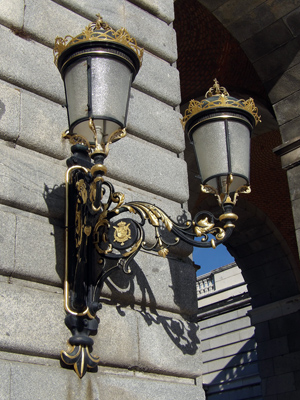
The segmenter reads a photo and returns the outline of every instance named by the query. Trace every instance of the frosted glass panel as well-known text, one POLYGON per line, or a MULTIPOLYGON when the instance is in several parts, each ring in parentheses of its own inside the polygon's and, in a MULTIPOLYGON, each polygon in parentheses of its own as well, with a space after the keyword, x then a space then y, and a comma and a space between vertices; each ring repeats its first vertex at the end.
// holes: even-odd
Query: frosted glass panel
POLYGON ((227 152, 225 132, 225 125, 223 121, 214 121, 200 126, 193 134, 193 139, 198 160, 201 176, 203 181, 210 177, 221 174, 227 175, 228 171, 227 156, 227 152))
POLYGON ((78 119, 88 117, 88 96, 87 73, 87 60, 83 60, 72 65, 67 69, 65 77, 65 84, 67 96, 68 112, 70 123, 71 124, 78 119))
POLYGON ((231 158, 232 170, 234 173, 242 175, 249 177, 249 170, 250 148, 250 132, 247 126, 239 122, 235 121, 229 121, 229 130, 230 134, 229 137, 231 158))
POLYGON ((120 124, 124 126, 126 122, 126 115, 129 92, 131 85, 132 74, 129 68, 119 61, 109 58, 98 57, 92 59, 91 69, 93 90, 92 95, 92 111, 93 115, 104 116, 117 120, 120 124))

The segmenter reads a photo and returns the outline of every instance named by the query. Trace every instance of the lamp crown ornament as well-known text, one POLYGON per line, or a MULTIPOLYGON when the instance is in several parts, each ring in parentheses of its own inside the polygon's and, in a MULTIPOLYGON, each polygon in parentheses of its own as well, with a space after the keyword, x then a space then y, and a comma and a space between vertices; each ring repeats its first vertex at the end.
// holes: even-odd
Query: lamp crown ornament
POLYGON ((54 53, 54 59, 55 65, 59 67, 59 59, 63 52, 73 46, 83 44, 90 42, 104 42, 102 43, 110 42, 119 44, 128 48, 136 54, 138 58, 140 66, 142 65, 143 53, 144 49, 139 47, 136 41, 128 32, 124 27, 117 30, 112 29, 103 19, 100 14, 96 14, 97 18, 96 22, 91 22, 80 34, 74 37, 68 35, 64 38, 60 37, 56 37, 53 53, 54 53))
POLYGON ((226 88, 219 85, 219 83, 215 77, 214 81, 214 85, 206 92, 205 97, 202 101, 191 100, 188 107, 185 111, 184 116, 181 121, 184 130, 189 119, 200 112, 208 110, 222 108, 220 107, 227 108, 229 112, 231 108, 232 109, 238 109, 242 110, 251 115, 254 119, 255 126, 259 122, 261 122, 261 118, 258 114, 258 109, 255 105, 254 101, 251 97, 247 100, 240 99, 240 100, 230 96, 226 88))

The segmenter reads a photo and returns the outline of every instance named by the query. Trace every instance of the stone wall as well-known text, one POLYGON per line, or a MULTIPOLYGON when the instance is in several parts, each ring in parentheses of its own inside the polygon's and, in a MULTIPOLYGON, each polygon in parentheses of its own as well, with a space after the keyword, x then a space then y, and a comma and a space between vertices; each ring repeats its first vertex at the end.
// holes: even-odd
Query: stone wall
POLYGON ((161 207, 176 220, 186 214, 185 203, 188 199, 187 170, 183 159, 184 139, 177 109, 180 99, 179 76, 175 63, 177 58, 176 39, 172 24, 174 18, 173 1, 136 0, 131 2, 123 0, 88 0, 13 0, 1 3, 0 20, 1 41, 0 90, 0 138, 1 160, 0 211, 1 216, 0 313, 1 320, 0 341, 1 379, 0 398, 30 400, 45 398, 62 399, 78 398, 85 399, 202 399, 204 395, 201 383, 202 370, 198 326, 189 321, 197 309, 194 269, 187 257, 191 249, 181 246, 164 259, 152 254, 141 252, 133 263, 131 276, 112 276, 104 288, 105 303, 99 314, 101 320, 93 351, 102 359, 97 373, 87 373, 81 381, 72 370, 62 369, 59 360, 59 352, 66 349, 70 333, 64 324, 63 293, 62 289, 64 256, 64 188, 65 158, 69 156, 69 145, 61 140, 61 132, 67 128, 63 83, 53 61, 52 47, 56 36, 77 35, 100 12, 106 22, 114 28, 125 27, 145 50, 143 65, 134 83, 131 95, 128 120, 128 136, 112 146, 107 162, 108 176, 118 191, 124 192, 127 200, 147 200, 161 207))

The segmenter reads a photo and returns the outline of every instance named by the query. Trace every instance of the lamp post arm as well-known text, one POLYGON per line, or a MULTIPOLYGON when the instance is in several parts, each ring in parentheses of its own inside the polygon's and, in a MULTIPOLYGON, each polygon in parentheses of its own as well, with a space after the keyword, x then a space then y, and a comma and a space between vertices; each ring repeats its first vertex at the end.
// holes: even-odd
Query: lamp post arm
POLYGON ((157 251, 159 256, 166 257, 169 252, 169 248, 178 244, 181 240, 195 247, 214 248, 227 240, 232 233, 237 216, 232 213, 233 204, 229 203, 223 204, 224 213, 217 218, 210 211, 201 211, 193 219, 181 224, 175 222, 160 208, 153 204, 139 201, 125 203, 125 195, 120 192, 116 192, 112 184, 103 178, 106 171, 101 154, 94 156, 96 163, 88 163, 85 159, 84 153, 85 149, 77 145, 74 150, 74 154, 69 162, 70 167, 66 175, 66 243, 67 241, 65 276, 65 308, 68 314, 66 322, 72 333, 69 343, 73 346, 71 351, 60 353, 65 364, 73 365, 79 377, 83 376, 88 368, 94 368, 100 360, 91 355, 93 342, 90 335, 97 331, 98 321, 96 314, 101 307, 100 300, 101 291, 104 283, 116 270, 122 269, 124 273, 131 273, 130 266, 131 262, 140 250, 149 251, 157 251), (154 242, 150 245, 145 242, 145 226, 148 222, 154 229, 154 242), (166 238, 166 230, 175 236, 171 240, 166 238), (77 160, 84 161, 83 165, 76 165, 77 160), (200 241, 194 240, 200 237, 200 241))

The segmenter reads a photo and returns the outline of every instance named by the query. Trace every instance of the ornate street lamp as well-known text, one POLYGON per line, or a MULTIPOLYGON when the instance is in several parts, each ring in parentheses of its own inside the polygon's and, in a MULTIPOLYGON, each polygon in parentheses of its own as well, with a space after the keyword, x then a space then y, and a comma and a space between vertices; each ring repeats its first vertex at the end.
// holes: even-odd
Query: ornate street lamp
POLYGON ((54 50, 55 62, 64 80, 69 124, 69 129, 63 136, 71 141, 73 154, 67 161, 68 169, 66 173, 66 247, 64 293, 67 314, 66 324, 73 334, 69 341, 73 348, 68 352, 62 350, 61 355, 64 364, 72 365, 80 378, 86 373, 87 369, 96 367, 100 359, 91 355, 93 341, 89 334, 96 333, 98 325, 96 314, 100 307, 99 298, 103 284, 113 271, 120 269, 130 274, 130 263, 140 250, 155 250, 164 258, 168 253, 168 248, 182 240, 196 247, 215 247, 231 236, 237 216, 231 211, 240 192, 250 192, 249 178, 250 134, 259 119, 253 100, 238 100, 229 96, 226 90, 218 85, 217 81, 207 93, 207 98, 201 102, 192 101, 181 122, 195 147, 202 183, 202 190, 216 195, 224 213, 218 218, 208 211, 201 211, 191 220, 182 225, 177 224, 159 208, 151 204, 138 201, 126 203, 124 194, 115 191, 113 185, 104 179, 106 171, 104 161, 108 154, 110 144, 126 135, 125 129, 131 84, 140 67, 143 51, 125 29, 113 30, 98 16, 96 23, 92 23, 77 37, 56 38, 54 50), (145 242, 144 225, 148 221, 155 229, 155 244, 148 248, 145 242), (162 236, 161 225, 174 234, 174 240, 171 244, 162 236), (139 219, 132 218, 132 214, 138 215, 139 219), (202 241, 196 241, 195 237, 200 237, 202 241))
POLYGON ((69 125, 69 129, 64 136, 70 139, 72 144, 80 144, 88 147, 88 150, 94 153, 107 155, 108 151, 107 145, 125 136, 125 130, 131 84, 139 70, 142 60, 143 50, 137 46, 135 39, 131 38, 125 28, 114 32, 102 19, 99 14, 97 21, 88 25, 84 31, 76 37, 56 38, 54 50, 55 62, 64 81, 69 125))
MULTIPOLYGON (((217 195, 220 205, 229 200, 227 195, 249 192, 250 154, 250 139, 253 128, 260 120, 253 99, 241 100, 231 97, 224 87, 220 87, 216 79, 214 85, 205 95, 205 99, 199 102, 192 99, 182 121, 183 126, 194 147, 200 173, 203 191, 213 193, 217 195)), ((236 196, 232 200, 235 204, 236 196)))

